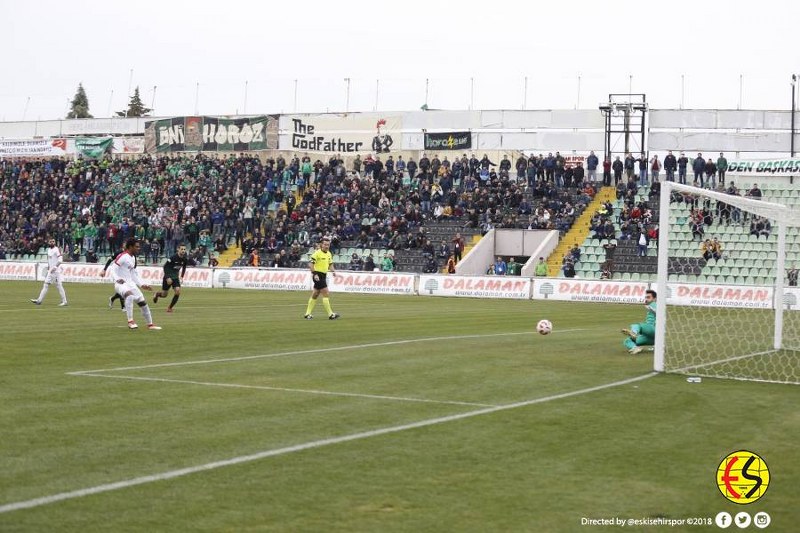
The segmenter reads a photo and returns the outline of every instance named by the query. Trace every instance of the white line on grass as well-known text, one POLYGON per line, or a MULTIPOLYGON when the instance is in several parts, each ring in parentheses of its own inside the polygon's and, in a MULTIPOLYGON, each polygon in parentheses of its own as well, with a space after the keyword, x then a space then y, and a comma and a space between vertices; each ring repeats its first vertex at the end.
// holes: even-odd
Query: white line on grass
MULTIPOLYGON (((423 342, 468 339, 472 339, 536 334, 534 331, 523 332, 465 335, 431 337, 415 338, 402 340, 323 348, 265 354, 227 358, 184 361, 135 366, 68 372, 67 375, 87 375, 99 373, 181 366, 229 362, 242 361, 258 359, 331 352, 400 345, 423 342)), ((584 329, 557 330, 558 333, 566 333, 584 331, 584 329)))
POLYGON ((632 378, 578 390, 515 403, 492 407, 400 425, 387 427, 336 437, 318 440, 203 464, 96 486, 8 504, 0 505, 0 513, 32 508, 87 496, 180 477, 192 474, 312 449, 384 435, 441 424, 488 414, 581 395, 637 382, 655 376, 656 371, 632 378))
POLYGON ((412 402, 456 405, 478 407, 492 407, 496 405, 482 403, 428 399, 422 398, 405 397, 329 391, 310 389, 304 389, 238 384, 207 382, 149 377, 131 376, 104 374, 92 373, 94 374, 82 374, 86 376, 130 380, 185 384, 232 388, 265 390, 270 391, 302 393, 320 395, 351 397, 408 402, 412 402))

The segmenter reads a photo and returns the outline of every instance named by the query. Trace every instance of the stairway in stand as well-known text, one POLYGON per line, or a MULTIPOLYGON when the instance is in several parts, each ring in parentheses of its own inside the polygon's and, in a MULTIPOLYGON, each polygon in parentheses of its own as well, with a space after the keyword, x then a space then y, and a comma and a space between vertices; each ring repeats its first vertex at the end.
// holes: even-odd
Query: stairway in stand
POLYGON ((584 241, 590 232, 590 223, 593 216, 599 209, 602 204, 606 202, 614 202, 616 198, 616 191, 614 187, 609 186, 601 188, 583 212, 575 221, 570 229, 564 236, 549 257, 547 261, 548 267, 548 276, 553 277, 557 277, 561 268, 564 255, 576 244, 580 246, 584 241))

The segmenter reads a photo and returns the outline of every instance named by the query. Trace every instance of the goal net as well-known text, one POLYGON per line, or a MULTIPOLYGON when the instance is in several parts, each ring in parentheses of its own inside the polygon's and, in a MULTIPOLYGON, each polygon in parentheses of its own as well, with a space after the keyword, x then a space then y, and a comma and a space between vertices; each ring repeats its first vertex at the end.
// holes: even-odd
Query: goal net
POLYGON ((656 287, 658 294, 654 367, 658 371, 713 377, 783 383, 800 384, 800 295, 795 267, 800 266, 800 203, 798 188, 781 185, 768 185, 754 192, 752 184, 739 180, 737 186, 712 191, 669 182, 662 183, 659 207, 658 271, 656 287))

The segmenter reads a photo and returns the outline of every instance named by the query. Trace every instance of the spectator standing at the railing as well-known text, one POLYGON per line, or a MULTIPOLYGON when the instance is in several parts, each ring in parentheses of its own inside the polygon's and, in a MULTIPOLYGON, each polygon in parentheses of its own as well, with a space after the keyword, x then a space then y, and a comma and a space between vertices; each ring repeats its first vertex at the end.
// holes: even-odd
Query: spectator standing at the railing
POLYGON ((658 158, 658 155, 654 155, 650 161, 650 169, 652 180, 654 181, 658 180, 661 168, 661 163, 658 158))
POLYGON ((675 171, 677 167, 677 161, 671 150, 669 151, 667 156, 664 158, 663 165, 666 175, 666 181, 674 181, 674 177, 675 171))
POLYGON ((679 184, 686 184, 687 169, 689 161, 684 152, 681 152, 680 156, 677 160, 678 172, 679 184))
POLYGON ((788 286, 793 287, 798 286, 798 269, 796 264, 793 264, 787 271, 788 286))
POLYGON ((552 153, 549 153, 547 157, 543 162, 543 166, 545 173, 545 180, 552 182, 554 182, 555 178, 556 160, 552 153))
POLYGON ((635 173, 636 160, 631 153, 627 153, 624 162, 624 168, 626 177, 630 178, 634 177, 635 173))
POLYGON ((713 189, 716 188, 716 176, 717 168, 713 160, 710 158, 706 160, 705 167, 706 182, 709 187, 713 189))
POLYGON ((603 162, 603 186, 611 186, 611 179, 612 163, 610 158, 606 157, 603 162))
POLYGON ((522 153, 518 158, 515 165, 516 170, 517 174, 517 181, 524 181, 527 177, 526 172, 528 164, 528 159, 522 153))
POLYGON ((622 177, 624 168, 624 164, 618 155, 613 163, 612 167, 614 174, 615 184, 619 185, 622 181, 622 177))
POLYGON ((599 162, 599 158, 595 155, 594 151, 590 151, 590 155, 586 158, 586 168, 588 179, 591 183, 596 183, 596 178, 597 169, 599 162))
POLYGON ((576 166, 573 170, 573 174, 572 178, 573 184, 576 188, 582 188, 585 176, 585 170, 582 163, 578 162, 576 166))
POLYGON ((716 168, 720 182, 724 183, 726 174, 728 167, 728 160, 724 157, 724 153, 720 152, 719 158, 717 160, 716 164, 716 168))
POLYGON ((636 159, 639 169, 639 181, 640 185, 646 186, 648 183, 648 160, 646 154, 642 153, 639 158, 636 159))
POLYGON ((694 186, 704 187, 704 173, 706 169, 706 163, 702 156, 702 153, 698 153, 697 157, 692 161, 692 167, 694 174, 694 186))

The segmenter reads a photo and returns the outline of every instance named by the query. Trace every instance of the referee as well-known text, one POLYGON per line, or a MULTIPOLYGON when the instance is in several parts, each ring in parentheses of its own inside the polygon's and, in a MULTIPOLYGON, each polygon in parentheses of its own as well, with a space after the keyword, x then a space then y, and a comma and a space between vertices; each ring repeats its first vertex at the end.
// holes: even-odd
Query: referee
POLYGON ((328 296, 329 292, 326 279, 328 272, 335 277, 335 272, 332 255, 329 250, 330 246, 330 239, 326 237, 321 240, 320 248, 311 255, 309 264, 314 284, 314 288, 308 303, 307 309, 304 318, 308 320, 313 319, 312 313, 319 295, 322 294, 322 302, 330 320, 338 319, 340 316, 332 311, 328 296))

